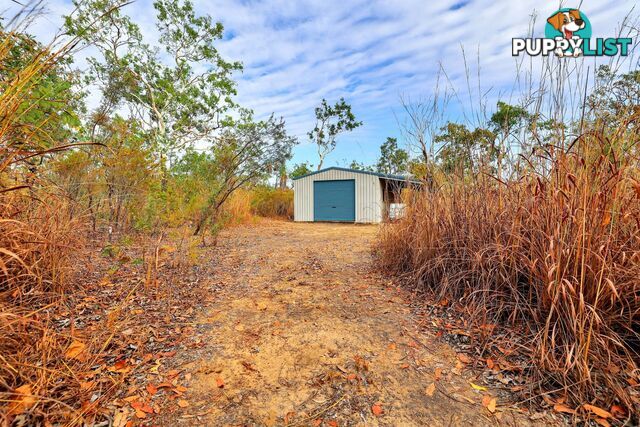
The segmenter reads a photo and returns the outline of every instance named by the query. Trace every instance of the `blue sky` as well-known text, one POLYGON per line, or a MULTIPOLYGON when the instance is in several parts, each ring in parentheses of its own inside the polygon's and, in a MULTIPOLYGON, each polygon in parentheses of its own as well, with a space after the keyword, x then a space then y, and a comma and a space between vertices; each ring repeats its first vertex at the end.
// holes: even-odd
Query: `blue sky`
MULTIPOLYGON (((273 112, 284 117, 291 132, 299 136, 302 143, 294 150, 294 162, 307 161, 317 164, 316 149, 308 140, 305 133, 314 125, 313 110, 323 97, 332 102, 343 96, 353 107, 353 111, 365 125, 350 134, 339 138, 338 148, 325 161, 325 165, 346 165, 353 159, 370 164, 375 162, 382 142, 390 135, 402 139, 397 122, 402 116, 399 99, 401 95, 417 98, 431 96, 438 70, 443 67, 452 85, 462 92, 466 90, 462 46, 470 57, 472 75, 476 74, 476 57, 479 53, 482 91, 488 91, 489 107, 499 98, 517 98, 515 59, 511 57, 511 38, 526 36, 533 15, 537 15, 536 34, 542 36, 546 17, 560 7, 576 7, 575 3, 559 2, 488 0, 325 0, 321 1, 289 0, 193 0, 199 13, 207 13, 225 25, 226 35, 218 47, 226 59, 243 61, 244 71, 238 75, 238 102, 263 117, 273 112)), ((636 1, 585 1, 580 7, 589 17, 596 37, 612 37, 620 22, 634 5, 636 1)), ((68 0, 49 0, 47 4, 48 14, 33 25, 33 32, 44 41, 49 40, 61 22, 60 15, 72 11, 68 0)), ((151 0, 138 0, 126 8, 150 42, 156 38, 151 0)), ((462 120, 462 105, 451 105, 451 119, 462 120)))

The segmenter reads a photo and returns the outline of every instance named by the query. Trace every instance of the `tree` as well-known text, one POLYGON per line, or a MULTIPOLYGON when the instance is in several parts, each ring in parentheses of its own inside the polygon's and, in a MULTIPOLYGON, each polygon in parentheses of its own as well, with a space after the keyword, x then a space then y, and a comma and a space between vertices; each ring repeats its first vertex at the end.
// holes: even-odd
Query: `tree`
POLYGON ((409 156, 406 150, 398 148, 397 138, 387 137, 387 140, 380 146, 380 157, 377 164, 377 168, 379 172, 387 174, 399 174, 407 171, 409 156))
POLYGON ((344 98, 340 98, 340 100, 333 106, 328 105, 327 101, 323 99, 319 107, 315 108, 316 123, 314 129, 308 133, 309 139, 317 145, 319 158, 318 171, 322 168, 325 157, 335 149, 336 145, 336 137, 342 133, 351 131, 362 125, 362 121, 357 121, 351 110, 351 106, 345 102, 344 98))
POLYGON ((445 126, 441 128, 441 133, 434 138, 434 142, 443 144, 437 155, 437 159, 444 172, 451 173, 458 171, 465 173, 476 173, 480 167, 488 165, 497 158, 497 152, 494 148, 494 144, 495 136, 492 131, 482 128, 476 128, 471 132, 465 125, 449 122, 445 126))
POLYGON ((198 235, 209 220, 215 222, 220 208, 232 193, 250 181, 259 179, 267 174, 271 165, 280 164, 286 159, 290 157, 292 148, 297 142, 297 138, 287 135, 284 119, 276 119, 273 115, 264 121, 254 121, 252 113, 247 110, 241 110, 241 118, 222 133, 213 144, 212 153, 212 159, 209 172, 216 177, 209 190, 207 200, 199 215, 194 234, 198 235))
POLYGON ((158 0, 153 3, 157 16, 156 26, 163 52, 144 43, 138 27, 118 9, 111 13, 105 13, 123 0, 97 0, 83 1, 75 0, 76 15, 66 17, 65 24, 68 32, 81 37, 99 49, 102 59, 90 58, 92 76, 99 84, 104 95, 101 107, 97 112, 98 124, 103 116, 124 103, 129 109, 132 116, 142 123, 152 145, 159 155, 161 168, 165 166, 165 160, 172 152, 186 148, 196 141, 210 139, 225 119, 224 115, 235 105, 231 98, 236 93, 232 73, 242 68, 240 62, 229 62, 222 58, 215 46, 216 41, 223 37, 223 26, 207 15, 197 16, 190 0, 158 0), (99 31, 85 31, 89 22, 103 21, 99 31))
POLYGON ((352 160, 352 161, 349 166, 350 169, 364 171, 373 171, 373 167, 371 166, 365 165, 364 163, 356 161, 357 160, 352 160))
POLYGON ((295 179, 308 174, 312 172, 311 171, 313 167, 314 166, 309 164, 306 162, 295 164, 290 174, 289 175, 291 179, 295 179))

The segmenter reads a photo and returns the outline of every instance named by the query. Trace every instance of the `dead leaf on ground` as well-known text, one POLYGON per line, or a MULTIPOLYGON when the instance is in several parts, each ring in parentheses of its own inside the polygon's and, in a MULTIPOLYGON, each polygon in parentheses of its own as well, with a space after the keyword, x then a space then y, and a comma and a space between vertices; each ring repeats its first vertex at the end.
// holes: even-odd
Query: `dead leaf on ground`
POLYGON ((146 388, 147 392, 151 395, 154 395, 156 392, 157 394, 158 389, 157 387, 150 383, 149 382, 146 386, 146 388))
POLYGON ((491 413, 495 413, 497 404, 497 399, 495 398, 491 398, 487 404, 486 407, 491 413))
POLYGON ((585 410, 589 411, 602 418, 611 418, 612 414, 609 412, 603 409, 593 405, 588 404, 584 404, 583 407, 585 410))
POLYGON ((78 359, 87 346, 83 343, 79 341, 73 341, 67 349, 64 356, 70 359, 78 359))
POLYGON ((373 414, 377 417, 382 416, 384 412, 384 411, 380 403, 375 403, 377 404, 372 405, 371 409, 373 414))
POLYGON ((566 413, 575 414, 576 412, 575 410, 571 408, 566 405, 561 403, 558 403, 553 406, 554 410, 555 411, 561 413, 566 413))
POLYGON ((225 384, 223 379, 221 377, 217 377, 216 380, 216 386, 219 388, 224 388, 225 384))
POLYGON ((189 402, 186 400, 182 399, 177 401, 177 405, 182 408, 185 408, 189 406, 189 402))
POLYGON ((602 418, 596 418, 595 421, 600 425, 604 427, 609 427, 611 426, 609 422, 606 419, 602 418))
POLYGON ((435 383, 431 383, 426 389, 426 394, 430 397, 432 397, 436 389, 436 387, 435 383))
POLYGON ((9 406, 8 413, 12 415, 15 415, 23 413, 28 409, 35 404, 36 400, 32 393, 31 385, 27 384, 19 387, 14 390, 14 393, 18 395, 14 400, 9 406))
POLYGON ((442 376, 442 369, 440 368, 435 368, 434 373, 434 378, 437 382, 442 376))
POLYGON ((471 363, 471 359, 465 354, 463 353, 458 353, 458 355, 457 356, 459 361, 466 364, 471 363))

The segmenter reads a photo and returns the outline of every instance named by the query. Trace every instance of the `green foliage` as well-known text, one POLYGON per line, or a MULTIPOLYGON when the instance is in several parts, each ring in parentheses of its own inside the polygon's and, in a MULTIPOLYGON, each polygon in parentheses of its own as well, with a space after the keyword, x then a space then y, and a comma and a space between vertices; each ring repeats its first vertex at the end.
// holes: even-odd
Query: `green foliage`
POLYGON ((294 166, 290 174, 289 175, 291 179, 295 179, 302 176, 306 175, 312 172, 313 165, 308 164, 308 162, 305 162, 294 165, 294 166))
POLYGON ((380 146, 380 157, 377 164, 377 168, 379 172, 389 174, 401 174, 407 171, 409 156, 406 150, 398 148, 397 138, 387 137, 387 140, 380 146))
POLYGON ((355 161, 357 160, 352 160, 352 161, 349 166, 350 169, 358 170, 363 171, 374 171, 374 170, 373 166, 367 165, 361 162, 355 161))
POLYGON ((460 171, 464 173, 477 172, 480 167, 490 165, 497 157, 497 151, 494 146, 495 135, 492 131, 482 128, 477 128, 471 131, 464 125, 450 122, 441 128, 441 133, 434 138, 435 143, 443 144, 437 155, 437 159, 444 172, 449 173, 460 171))
MULTIPOLYGON (((77 75, 69 70, 70 58, 62 58, 54 64, 37 73, 34 77, 34 84, 28 87, 28 90, 16 111, 11 111, 19 121, 12 126, 12 133, 6 137, 26 149, 46 149, 62 143, 70 143, 81 127, 79 116, 84 110, 83 93, 74 88, 78 79, 77 75)), ((25 76, 21 74, 35 63, 46 61, 48 50, 27 33, 5 33, 0 25, 0 36, 8 45, 8 49, 0 62, 0 90, 18 78, 19 84, 24 85, 25 76)))
POLYGON ((326 156, 336 148, 336 137, 342 133, 351 131, 362 125, 362 121, 357 121, 351 110, 351 106, 345 102, 344 98, 340 98, 340 100, 331 107, 324 98, 321 103, 315 110, 316 122, 314 129, 308 133, 309 139, 317 145, 319 158, 318 171, 322 168, 323 163, 326 156))
POLYGON ((102 58, 91 58, 92 75, 99 83, 105 95, 101 109, 98 113, 103 114, 124 103, 148 131, 150 141, 163 160, 167 154, 190 145, 194 142, 211 136, 224 123, 220 118, 235 105, 231 98, 236 92, 231 73, 242 68, 240 62, 229 62, 223 59, 213 44, 223 37, 223 27, 221 23, 214 23, 210 16, 196 16, 191 1, 159 0, 153 3, 157 13, 156 25, 164 52, 145 44, 138 27, 118 9, 113 10, 121 1, 94 0, 87 2, 75 1, 76 15, 66 18, 67 31, 98 47, 102 58), (88 22, 105 20, 99 32, 85 32, 88 22))

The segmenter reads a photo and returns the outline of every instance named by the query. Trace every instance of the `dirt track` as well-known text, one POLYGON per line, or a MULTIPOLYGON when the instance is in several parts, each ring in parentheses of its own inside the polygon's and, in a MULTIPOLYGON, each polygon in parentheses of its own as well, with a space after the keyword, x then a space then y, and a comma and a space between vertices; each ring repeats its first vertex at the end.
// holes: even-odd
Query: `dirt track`
POLYGON ((405 295, 372 270, 371 244, 378 230, 376 226, 268 222, 257 226, 233 228, 219 238, 220 258, 215 279, 221 289, 214 309, 197 320, 200 325, 205 324, 204 345, 192 361, 179 367, 188 379, 188 406, 164 418, 163 425, 284 425, 327 426, 360 425, 377 426, 476 425, 514 424, 512 412, 499 407, 498 418, 481 405, 482 397, 492 391, 478 391, 470 385, 469 378, 452 349, 432 336, 421 333, 405 302, 405 295))

